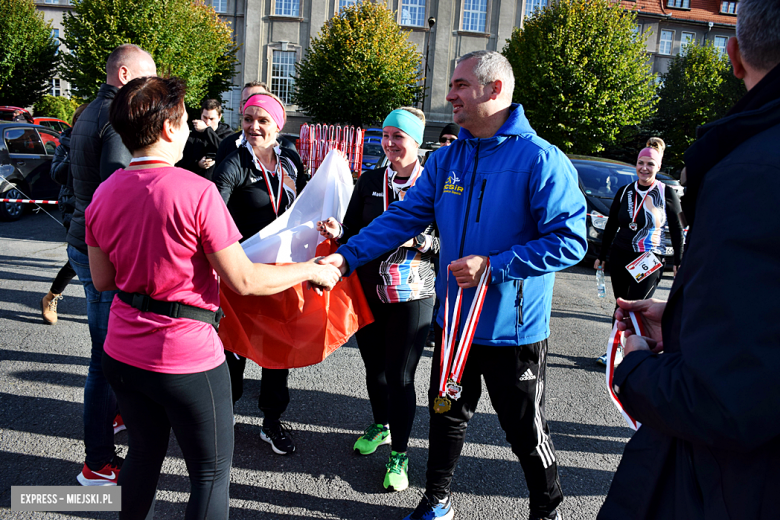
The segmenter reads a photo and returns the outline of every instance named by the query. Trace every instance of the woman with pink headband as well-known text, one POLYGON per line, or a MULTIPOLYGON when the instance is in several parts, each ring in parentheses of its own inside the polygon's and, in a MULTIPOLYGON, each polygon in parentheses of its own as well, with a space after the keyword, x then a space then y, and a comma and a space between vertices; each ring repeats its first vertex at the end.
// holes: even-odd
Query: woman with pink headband
MULTIPOLYGON (((668 225, 671 240, 674 250, 674 275, 680 263, 683 249, 683 228, 680 218, 681 209, 679 199, 675 191, 656 179, 661 166, 665 144, 660 138, 652 137, 648 140, 646 147, 639 152, 636 165, 637 181, 622 187, 618 190, 611 206, 608 220, 604 231, 600 253, 594 264, 595 270, 603 266, 609 252, 610 271, 614 297, 629 300, 639 300, 651 298, 662 276, 663 266, 648 275, 639 274, 640 279, 627 268, 643 255, 653 255, 644 264, 649 265, 658 262, 664 263, 663 256, 666 252, 663 243, 664 228, 668 225)), ((606 354, 596 360, 606 366, 606 354)))
MULTIPOLYGON (((217 167, 213 179, 244 240, 254 235, 284 213, 292 204, 296 196, 296 181, 304 172, 298 172, 294 164, 287 156, 283 156, 276 139, 286 121, 285 109, 280 99, 271 93, 263 92, 251 96, 245 104, 242 119, 243 134, 238 148, 227 156, 217 167)), ((289 403, 288 370, 263 368, 260 393, 258 405, 264 416, 261 439, 269 443, 276 454, 285 455, 295 451, 295 446, 287 428, 280 420, 289 403)), ((225 351, 231 378, 232 394, 234 407, 243 392, 243 375, 246 364, 246 359, 231 352, 225 351)))

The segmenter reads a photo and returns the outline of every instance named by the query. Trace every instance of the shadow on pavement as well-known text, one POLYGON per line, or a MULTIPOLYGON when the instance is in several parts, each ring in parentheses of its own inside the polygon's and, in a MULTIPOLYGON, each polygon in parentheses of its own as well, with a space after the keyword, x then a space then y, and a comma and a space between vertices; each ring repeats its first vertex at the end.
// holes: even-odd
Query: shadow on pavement
POLYGON ((56 364, 79 365, 88 366, 90 361, 88 357, 75 356, 49 353, 27 352, 18 350, 0 349, 0 358, 4 361, 9 361, 30 362, 46 364, 56 364))

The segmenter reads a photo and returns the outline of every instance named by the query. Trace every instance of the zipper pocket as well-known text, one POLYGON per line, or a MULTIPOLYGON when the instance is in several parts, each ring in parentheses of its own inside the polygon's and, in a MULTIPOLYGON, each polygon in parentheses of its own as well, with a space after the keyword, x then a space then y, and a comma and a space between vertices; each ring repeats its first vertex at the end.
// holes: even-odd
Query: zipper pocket
POLYGON ((517 317, 517 321, 519 325, 523 325, 523 280, 516 280, 514 281, 516 288, 516 299, 517 317))
POLYGON ((480 191, 478 197, 479 204, 478 205, 478 209, 475 222, 479 223, 481 212, 481 206, 482 208, 483 199, 486 183, 486 179, 483 179, 480 191))

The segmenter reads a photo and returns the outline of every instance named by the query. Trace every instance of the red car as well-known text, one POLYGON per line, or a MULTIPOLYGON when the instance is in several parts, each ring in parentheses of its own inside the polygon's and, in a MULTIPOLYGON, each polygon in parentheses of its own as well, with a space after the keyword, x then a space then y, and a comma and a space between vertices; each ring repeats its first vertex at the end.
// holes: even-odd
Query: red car
POLYGON ((33 124, 34 122, 30 113, 24 108, 12 106, 0 106, 0 120, 8 121, 23 122, 33 124))
POLYGON ((33 117, 34 124, 35 124, 47 127, 52 129, 60 133, 66 129, 72 127, 69 123, 63 120, 57 118, 49 117, 33 117))

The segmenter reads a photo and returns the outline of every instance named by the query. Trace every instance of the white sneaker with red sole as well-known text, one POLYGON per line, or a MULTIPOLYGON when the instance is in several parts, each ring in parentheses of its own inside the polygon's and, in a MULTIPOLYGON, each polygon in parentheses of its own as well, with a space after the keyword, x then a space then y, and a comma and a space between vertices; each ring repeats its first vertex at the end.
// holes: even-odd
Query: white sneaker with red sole
POLYGON ((91 470, 85 463, 81 472, 77 477, 78 482, 83 486, 113 486, 117 485, 117 481, 123 460, 121 457, 115 456, 113 460, 105 465, 99 470, 95 471, 91 470))
POLYGON ((120 414, 117 414, 114 420, 113 425, 114 433, 116 434, 120 432, 121 431, 126 430, 126 427, 120 414))

